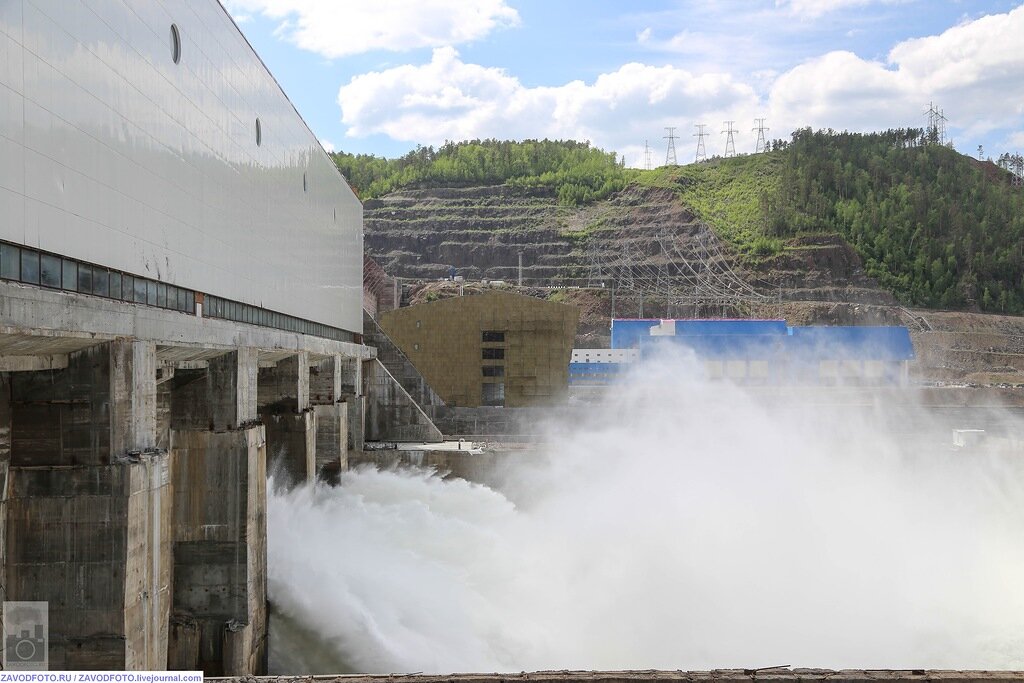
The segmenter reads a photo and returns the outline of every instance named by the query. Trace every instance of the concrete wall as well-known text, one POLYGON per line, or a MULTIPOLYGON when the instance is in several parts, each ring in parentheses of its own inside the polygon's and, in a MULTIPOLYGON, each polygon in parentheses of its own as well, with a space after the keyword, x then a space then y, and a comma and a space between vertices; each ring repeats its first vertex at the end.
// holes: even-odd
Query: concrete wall
POLYGON ((378 320, 380 327, 411 361, 448 406, 481 406, 484 384, 504 384, 504 405, 511 407, 554 404, 564 400, 567 391, 568 367, 579 316, 578 308, 508 293, 490 292, 485 294, 452 298, 381 313, 378 320), (485 331, 504 332, 503 342, 484 342, 483 335, 485 331), (504 376, 486 376, 485 368, 502 367, 504 376), (483 356, 488 349, 502 352, 503 359, 488 359, 483 356))
POLYGON ((365 379, 367 385, 366 392, 365 436, 366 440, 389 441, 431 442, 444 440, 442 434, 425 413, 379 361, 373 361, 369 366, 365 379))
POLYGON ((266 444, 262 426, 224 432, 174 431, 171 436, 174 489, 173 528, 175 577, 173 603, 176 631, 170 659, 177 668, 200 668, 211 675, 262 671, 266 650, 266 444))
POLYGON ((0 9, 0 159, 0 239, 356 332, 361 330, 362 268, 362 207, 322 147, 217 0, 131 2, 43 0, 3 0, 0 9), (177 64, 172 55, 171 24, 181 37, 177 64))
POLYGON ((166 455, 158 454, 130 462, 102 466, 16 467, 11 470, 9 486, 6 585, 9 599, 49 601, 50 669, 142 669, 163 668, 167 654, 167 619, 169 614, 171 577, 170 488, 166 455))
POLYGON ((326 468, 331 471, 343 471, 348 469, 348 406, 346 402, 313 406, 316 429, 315 470, 318 475, 326 468))

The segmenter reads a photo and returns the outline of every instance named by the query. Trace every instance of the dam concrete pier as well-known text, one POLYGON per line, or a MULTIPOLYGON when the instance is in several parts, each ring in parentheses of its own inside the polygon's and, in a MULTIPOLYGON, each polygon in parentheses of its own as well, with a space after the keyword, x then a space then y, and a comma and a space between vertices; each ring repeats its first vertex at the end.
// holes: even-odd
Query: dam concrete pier
POLYGON ((0 593, 3 600, 47 602, 49 669, 202 669, 208 674, 256 674, 265 670, 267 642, 267 481, 301 483, 346 467, 349 447, 362 448, 365 368, 375 353, 362 344, 362 206, 336 166, 221 4, 214 0, 109 3, 83 0, 71 12, 62 0, 10 0, 0 12, 0 293, 0 593))
POLYGON ((51 669, 201 669, 212 674, 252 674, 266 669, 266 493, 268 468, 297 483, 314 479, 318 466, 344 467, 347 445, 349 403, 360 405, 361 368, 371 351, 359 345, 101 300, 0 281, 0 470, 3 474, 0 503, 4 534, 0 549, 6 599, 49 602, 51 669), (320 390, 313 407, 309 391, 311 375, 320 390))

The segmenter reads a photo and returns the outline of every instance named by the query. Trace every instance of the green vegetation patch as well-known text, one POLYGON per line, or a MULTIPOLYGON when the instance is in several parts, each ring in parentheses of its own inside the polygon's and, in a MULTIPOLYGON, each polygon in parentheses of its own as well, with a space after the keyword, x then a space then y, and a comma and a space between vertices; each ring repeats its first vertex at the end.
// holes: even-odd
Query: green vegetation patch
POLYGON ((765 220, 770 197, 778 193, 779 173, 783 163, 783 151, 776 151, 757 155, 716 159, 706 162, 679 167, 668 167, 642 172, 635 178, 638 185, 649 187, 670 188, 678 192, 682 202, 691 209, 721 237, 746 256, 755 258, 774 255, 783 249, 784 241, 766 233, 765 220))
POLYGON ((354 155, 341 152, 331 155, 336 164, 361 199, 376 198, 402 188, 425 187, 456 187, 506 184, 523 188, 545 188, 554 193, 561 205, 577 206, 603 199, 625 187, 628 174, 615 154, 591 147, 587 142, 542 140, 502 141, 490 139, 455 143, 447 142, 439 148, 419 147, 396 160, 370 155, 354 155))

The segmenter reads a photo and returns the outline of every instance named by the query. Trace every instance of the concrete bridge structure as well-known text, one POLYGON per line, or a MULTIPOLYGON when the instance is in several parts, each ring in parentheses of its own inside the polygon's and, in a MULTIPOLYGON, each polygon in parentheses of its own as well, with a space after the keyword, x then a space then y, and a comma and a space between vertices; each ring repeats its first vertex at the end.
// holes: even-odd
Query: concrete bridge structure
POLYGON ((280 482, 307 482, 326 469, 344 469, 350 448, 361 449, 368 376, 377 376, 373 350, 362 344, 362 207, 333 163, 218 1, 4 0, 0 13, 0 599, 48 602, 50 669, 201 669, 214 676, 261 673, 266 661, 266 492, 268 471, 280 482))

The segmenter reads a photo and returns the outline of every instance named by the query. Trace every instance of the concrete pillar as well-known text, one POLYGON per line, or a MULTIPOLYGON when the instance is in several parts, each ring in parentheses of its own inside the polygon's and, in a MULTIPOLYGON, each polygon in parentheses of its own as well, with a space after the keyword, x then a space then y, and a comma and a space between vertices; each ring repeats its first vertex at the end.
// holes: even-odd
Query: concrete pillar
POLYGON ((310 375, 309 381, 310 405, 327 405, 340 400, 341 390, 341 355, 336 355, 311 362, 309 371, 310 375))
POLYGON ((273 367, 260 367, 258 377, 258 401, 260 414, 273 413, 300 412, 309 408, 309 390, 310 386, 309 357, 308 352, 300 352, 294 355, 278 361, 273 367))
POLYGON ((310 398, 316 420, 316 436, 315 469, 317 478, 332 481, 336 480, 340 472, 348 469, 348 403, 343 397, 342 388, 344 368, 342 355, 338 354, 319 360, 310 366, 310 398))
POLYGON ((257 424, 257 351, 244 347, 209 360, 204 371, 178 371, 171 385, 170 437, 175 501, 173 519, 174 557, 173 613, 170 619, 168 666, 175 669, 202 669, 209 675, 251 675, 265 672, 266 632, 266 445, 264 427, 257 424))
POLYGON ((8 600, 45 600, 50 608, 50 667, 57 669, 153 669, 165 666, 170 593, 171 550, 169 473, 166 454, 155 450, 155 347, 151 344, 126 339, 98 345, 70 355, 66 369, 16 373, 10 377, 10 467, 8 479, 5 579, 8 600))
POLYGON ((10 486, 6 580, 9 600, 46 600, 49 604, 50 669, 157 669, 165 667, 170 580, 171 538, 169 526, 171 499, 165 453, 140 456, 139 461, 103 466, 12 468, 10 486))
MULTIPOLYGON (((6 538, 7 516, 8 481, 11 450, 11 399, 10 376, 6 373, 0 373, 0 577, 6 577, 6 563, 7 547, 6 538)), ((3 601, 7 599, 6 580, 0 587, 0 623, 2 623, 2 609, 3 601)))
POLYGON ((174 668, 200 668, 208 675, 251 675, 265 672, 266 646, 266 446, 263 426, 255 425, 229 431, 172 430, 174 497, 173 531, 174 543, 174 589, 171 645, 168 661, 174 668))
POLYGON ((257 396, 260 419, 266 428, 268 467, 279 483, 287 486, 314 481, 316 469, 316 415, 310 407, 310 365, 308 352, 300 352, 292 356, 277 361, 273 367, 263 367, 259 368, 257 396))
POLYGON ((156 443, 156 363, 155 344, 136 340, 120 339, 109 343, 110 421, 110 436, 111 452, 115 455, 155 448, 156 443))
POLYGON ((348 450, 362 451, 363 447, 365 401, 363 387, 363 363, 359 358, 343 358, 339 361, 339 396, 347 403, 348 421, 347 429, 348 435, 348 450))
POLYGON ((250 348, 242 348, 210 359, 205 370, 180 370, 175 373, 175 377, 167 382, 170 387, 170 427, 179 430, 188 429, 221 431, 234 429, 257 420, 256 402, 257 350, 250 348))
POLYGON ((313 406, 316 432, 315 467, 317 476, 330 480, 336 478, 337 474, 348 469, 348 404, 344 402, 313 406))

